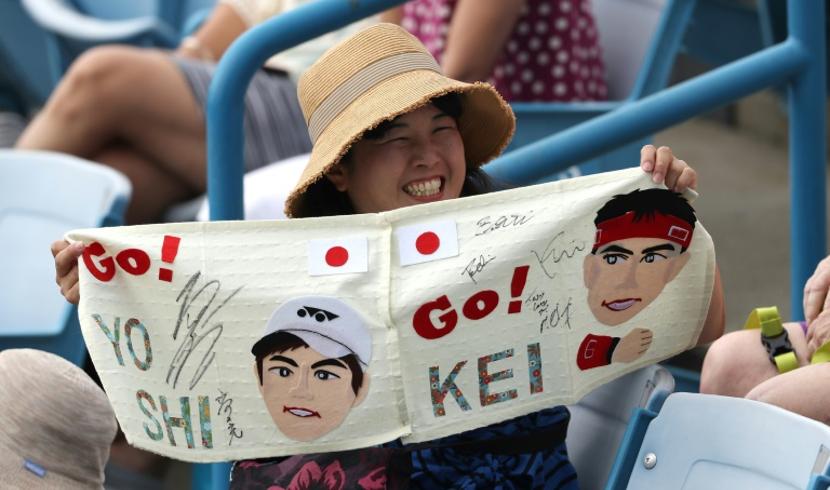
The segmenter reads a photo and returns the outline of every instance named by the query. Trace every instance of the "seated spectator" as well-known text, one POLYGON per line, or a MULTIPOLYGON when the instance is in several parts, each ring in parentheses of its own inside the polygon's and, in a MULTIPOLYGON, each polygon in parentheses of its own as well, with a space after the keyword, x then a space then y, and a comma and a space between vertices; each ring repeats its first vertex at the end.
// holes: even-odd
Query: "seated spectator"
MULTIPOLYGON (((102 163, 126 173, 133 186, 133 197, 125 215, 128 225, 158 221, 170 206, 206 192, 206 155, 204 109, 209 84, 217 62, 233 40, 249 28, 279 13, 305 3, 310 0, 220 0, 210 17, 194 35, 185 39, 174 53, 129 46, 103 46, 89 50, 74 62, 42 111, 19 138, 16 148, 59 151, 102 163)), ((245 169, 251 170, 271 162, 309 151, 311 145, 296 96, 296 86, 291 77, 297 75, 338 38, 354 29, 347 29, 324 36, 272 57, 251 81, 245 100, 245 169)))
POLYGON ((598 35, 589 0, 414 0, 384 14, 384 19, 399 24, 420 39, 441 65, 446 76, 468 82, 489 81, 507 101, 574 101, 605 100, 606 88, 598 35))
POLYGON ((104 468, 109 457, 110 446, 116 434, 117 426, 113 411, 105 394, 80 368, 53 354, 30 349, 11 349, 0 352, 0 403, 3 407, 3 422, 0 426, 0 488, 50 489, 102 489, 104 482, 104 468))
POLYGON ((705 358, 701 374, 700 392, 747 398, 769 403, 825 423, 830 423, 830 363, 811 363, 817 350, 830 340, 830 256, 819 263, 813 275, 805 284, 803 301, 806 321, 784 324, 799 367, 781 374, 761 341, 760 330, 742 330, 727 334, 712 344, 705 358))

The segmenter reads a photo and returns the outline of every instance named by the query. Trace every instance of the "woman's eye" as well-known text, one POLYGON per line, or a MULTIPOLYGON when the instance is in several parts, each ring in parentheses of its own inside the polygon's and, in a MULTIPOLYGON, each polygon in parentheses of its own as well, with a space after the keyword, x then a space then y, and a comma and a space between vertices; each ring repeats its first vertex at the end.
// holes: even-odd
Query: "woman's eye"
POLYGON ((666 259, 666 256, 663 255, 658 253, 653 253, 653 252, 645 255, 641 260, 641 262, 649 263, 653 263, 653 262, 666 259))
POLYGON ((323 370, 319 370, 314 373, 314 375, 318 380, 326 381, 333 378, 339 378, 341 377, 331 372, 323 370))
POLYGON ((619 254, 607 254, 602 257, 605 262, 610 265, 612 265, 616 264, 620 261, 623 261, 627 259, 627 257, 623 255, 619 254))
POLYGON ((402 143, 400 144, 406 143, 409 139, 406 137, 400 136, 398 137, 390 138, 385 141, 384 140, 384 144, 393 143, 402 143))

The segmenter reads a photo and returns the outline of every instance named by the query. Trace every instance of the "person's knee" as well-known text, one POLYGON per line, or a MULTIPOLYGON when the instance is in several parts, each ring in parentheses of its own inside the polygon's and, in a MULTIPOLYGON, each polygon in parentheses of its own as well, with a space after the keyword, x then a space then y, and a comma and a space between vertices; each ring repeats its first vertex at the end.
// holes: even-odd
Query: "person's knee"
POLYGON ((761 383, 746 394, 745 398, 751 400, 767 403, 775 404, 770 394, 771 392, 774 393, 774 391, 770 390, 768 384, 761 383))
POLYGON ((701 393, 723 394, 729 394, 734 381, 744 375, 749 363, 745 356, 741 355, 747 348, 745 336, 737 332, 723 336, 711 344, 705 357, 701 373, 700 389, 701 393))
POLYGON ((135 90, 140 81, 137 77, 138 71, 134 65, 136 56, 140 57, 142 49, 123 46, 100 46, 87 51, 74 61, 65 75, 50 107, 54 114, 75 121, 100 119, 118 110, 120 98, 129 90, 135 90))

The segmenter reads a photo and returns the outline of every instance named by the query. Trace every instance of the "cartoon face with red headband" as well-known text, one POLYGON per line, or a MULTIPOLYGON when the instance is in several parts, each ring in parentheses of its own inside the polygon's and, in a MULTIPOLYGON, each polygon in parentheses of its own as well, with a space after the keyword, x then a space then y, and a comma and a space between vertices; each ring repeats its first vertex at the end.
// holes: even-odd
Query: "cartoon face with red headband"
MULTIPOLYGON (((689 255, 685 253, 692 239, 696 219, 694 211, 685 199, 677 193, 663 189, 649 189, 616 196, 600 209, 595 220, 596 234, 591 253, 586 256, 583 265, 583 279, 588 291, 588 305, 596 319, 607 326, 615 326, 630 320, 657 298, 667 284, 675 278, 688 261, 689 255)), ((647 351, 652 341, 652 332, 644 328, 635 328, 622 338, 589 334, 583 340, 577 353, 577 366, 584 370, 619 362, 630 362, 637 359, 647 351)))
POLYGON ((584 260, 584 282, 588 290, 589 308, 600 322, 606 325, 615 326, 631 319, 657 298, 667 283, 673 280, 688 261, 689 255, 684 253, 691 242, 696 220, 694 211, 685 199, 677 193, 663 189, 649 189, 616 196, 598 211, 595 221, 596 229, 595 242, 590 253, 584 260))

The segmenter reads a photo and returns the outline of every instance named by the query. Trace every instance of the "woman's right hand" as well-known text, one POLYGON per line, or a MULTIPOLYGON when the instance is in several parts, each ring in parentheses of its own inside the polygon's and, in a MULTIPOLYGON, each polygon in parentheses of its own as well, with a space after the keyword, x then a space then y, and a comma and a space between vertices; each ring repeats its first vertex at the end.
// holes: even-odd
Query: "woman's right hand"
POLYGON ((827 294, 830 289, 830 255, 819 262, 812 276, 806 281, 803 293, 803 306, 805 319, 809 325, 818 317, 821 312, 830 309, 830 295, 827 294))
POLYGON ((806 337, 807 343, 807 349, 808 357, 812 359, 813 354, 822 346, 826 343, 830 342, 830 310, 824 309, 810 322, 806 337))
POLYGON ((79 300, 79 295, 78 258, 82 255, 85 245, 81 242, 70 243, 64 240, 60 240, 52 243, 51 250, 55 262, 56 282, 60 289, 61 293, 67 301, 73 304, 78 304, 79 300))

